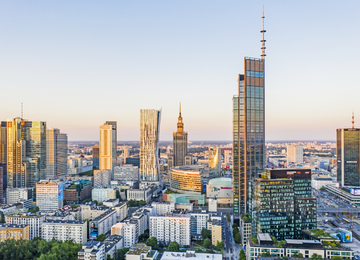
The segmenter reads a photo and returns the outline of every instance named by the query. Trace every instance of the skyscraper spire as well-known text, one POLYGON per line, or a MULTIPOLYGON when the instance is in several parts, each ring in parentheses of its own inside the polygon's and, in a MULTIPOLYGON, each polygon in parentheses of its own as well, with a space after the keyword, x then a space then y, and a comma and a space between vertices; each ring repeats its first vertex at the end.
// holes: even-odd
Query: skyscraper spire
POLYGON ((179 108, 179 114, 177 126, 177 131, 178 133, 182 133, 183 131, 183 125, 181 113, 181 103, 180 101, 179 108))
POLYGON ((179 104, 179 117, 181 117, 181 101, 179 104))
POLYGON ((262 45, 261 49, 262 49, 261 59, 264 60, 266 55, 265 52, 266 47, 265 46, 265 42, 266 42, 265 38, 265 34, 266 30, 264 28, 264 18, 265 20, 264 11, 264 6, 263 4, 262 20, 262 30, 260 31, 262 34, 262 38, 261 43, 262 41, 262 45))
POLYGON ((21 103, 21 119, 23 119, 23 103, 21 103))
POLYGON ((354 112, 352 112, 352 127, 354 130, 354 121, 355 123, 354 118, 354 112))

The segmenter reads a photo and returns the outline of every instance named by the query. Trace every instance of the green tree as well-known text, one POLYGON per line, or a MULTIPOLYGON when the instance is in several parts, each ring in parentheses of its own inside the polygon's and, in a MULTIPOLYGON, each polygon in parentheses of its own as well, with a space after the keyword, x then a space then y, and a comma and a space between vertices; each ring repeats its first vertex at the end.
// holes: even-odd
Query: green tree
POLYGON ((209 238, 210 240, 211 236, 211 231, 205 228, 203 228, 201 232, 201 235, 204 240, 207 238, 209 238))
POLYGON ((264 257, 270 257, 271 255, 269 251, 261 253, 261 256, 264 257))
POLYGON ((339 259, 339 260, 344 258, 340 257, 342 256, 332 256, 331 259, 339 259))
POLYGON ((237 228, 239 226, 235 223, 233 223, 232 226, 232 228, 237 228))
POLYGON ((129 248, 124 248, 117 250, 117 255, 116 260, 126 260, 125 254, 126 256, 126 254, 129 250, 129 248))
POLYGON ((321 187, 320 190, 321 191, 325 192, 324 191, 326 190, 325 187, 321 187))
POLYGON ((216 247, 220 249, 224 249, 225 245, 223 241, 217 241, 216 246, 216 247))
POLYGON ((227 221, 230 222, 231 222, 231 218, 230 213, 227 213, 226 217, 227 215, 227 221))
MULTIPOLYGON (((301 253, 294 253, 292 257, 295 258, 304 258, 303 254, 301 253)), ((341 257, 341 259, 342 259, 342 258, 341 257)))
POLYGON ((179 251, 180 246, 179 245, 176 241, 174 241, 170 243, 167 249, 167 251, 171 251, 175 252, 179 251))
POLYGON ((208 238, 206 238, 203 243, 203 246, 206 248, 210 249, 212 247, 212 243, 210 239, 208 238))
POLYGON ((120 193, 120 192, 117 188, 116 193, 116 198, 119 199, 120 202, 122 199, 120 193))
POLYGON ((244 249, 241 249, 239 255, 239 260, 246 260, 246 257, 244 249))
POLYGON ((97 236, 96 240, 102 242, 106 239, 106 235, 105 234, 101 234, 97 236))
POLYGON ((137 201, 135 200, 129 200, 128 202, 128 206, 131 207, 136 207, 137 205, 137 201))
POLYGON ((147 205, 146 201, 142 200, 141 201, 140 199, 139 204, 141 207, 147 205))
POLYGON ((150 246, 153 248, 151 249, 156 249, 157 247, 158 241, 156 237, 150 237, 152 238, 148 238, 146 242, 147 247, 148 246, 150 246))
POLYGON ((149 229, 146 229, 143 234, 142 233, 139 237, 139 242, 146 242, 149 237, 149 229))
POLYGON ((236 236, 235 234, 234 239, 235 243, 236 243, 240 244, 241 242, 241 237, 240 233, 236 233, 236 236))
POLYGON ((0 217, 0 223, 5 223, 5 217, 3 212, 1 210, 0 217))
POLYGON ((277 242, 277 246, 280 247, 285 247, 286 245, 286 241, 285 240, 281 240, 277 242))
POLYGON ((322 260, 323 259, 322 256, 315 253, 311 255, 313 256, 310 257, 310 259, 322 260))
POLYGON ((250 241, 254 244, 257 245, 258 243, 258 239, 255 237, 250 237, 250 241))
POLYGON ((72 204, 71 207, 73 209, 78 207, 80 206, 76 204, 72 204))

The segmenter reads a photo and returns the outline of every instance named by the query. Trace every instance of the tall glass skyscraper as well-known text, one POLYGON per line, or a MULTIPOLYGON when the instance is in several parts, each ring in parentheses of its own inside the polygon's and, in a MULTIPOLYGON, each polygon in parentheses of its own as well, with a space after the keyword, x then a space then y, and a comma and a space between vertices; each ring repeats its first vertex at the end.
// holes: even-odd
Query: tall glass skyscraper
POLYGON ((117 155, 117 121, 106 121, 105 124, 100 126, 100 130, 99 159, 99 170, 110 170, 112 174, 111 175, 111 179, 114 180, 114 169, 116 165, 117 155))
POLYGON ((15 118, 7 121, 7 175, 8 187, 35 187, 35 184, 41 179, 46 179, 46 122, 33 122, 20 118, 15 118))
POLYGON ((360 186, 360 128, 347 128, 345 129, 336 129, 337 155, 337 182, 342 186, 360 186))
POLYGON ((160 168, 159 161, 159 149, 158 145, 159 141, 161 110, 147 109, 141 109, 140 112, 140 180, 144 182, 145 181, 155 182, 159 181, 160 168))
POLYGON ((62 133, 61 134, 59 129, 47 129, 46 132, 46 150, 47 154, 46 169, 46 178, 51 180, 58 178, 67 174, 67 162, 68 142, 67 135, 62 133))
POLYGON ((244 74, 239 74, 238 79, 238 95, 233 97, 233 183, 234 215, 237 220, 241 214, 248 213, 251 208, 252 192, 251 183, 258 173, 263 173, 265 162, 265 107, 264 89, 265 83, 265 64, 264 55, 262 59, 251 58, 247 57, 244 58, 244 74))

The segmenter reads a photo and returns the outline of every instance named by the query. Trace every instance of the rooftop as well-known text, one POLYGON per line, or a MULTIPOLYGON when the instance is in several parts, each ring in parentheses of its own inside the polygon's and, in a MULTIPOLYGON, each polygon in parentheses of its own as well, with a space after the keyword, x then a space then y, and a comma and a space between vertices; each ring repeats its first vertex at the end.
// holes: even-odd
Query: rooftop
POLYGON ((49 223, 64 224, 83 224, 87 221, 75 220, 46 220, 42 223, 44 224, 49 223))
POLYGON ((182 252, 171 252, 165 251, 162 256, 161 260, 173 260, 178 259, 195 260, 222 260, 222 254, 218 254, 200 253, 195 253, 195 251, 186 251, 186 253, 182 252))
POLYGON ((7 228, 5 227, 14 228, 24 228, 28 225, 22 224, 12 224, 2 223, 1 222, 0 227, 7 228))
POLYGON ((146 246, 146 244, 136 244, 132 246, 129 250, 127 254, 132 255, 137 255, 144 254, 150 251, 151 249, 151 247, 150 246, 146 246))

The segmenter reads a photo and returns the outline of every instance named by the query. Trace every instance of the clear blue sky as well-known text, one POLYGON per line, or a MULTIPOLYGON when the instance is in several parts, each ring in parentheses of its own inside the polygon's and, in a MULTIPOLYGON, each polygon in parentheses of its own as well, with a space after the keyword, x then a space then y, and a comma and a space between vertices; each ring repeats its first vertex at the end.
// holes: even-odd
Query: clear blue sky
POLYGON ((232 140, 232 96, 237 93, 237 73, 243 73, 243 56, 260 57, 261 8, 265 4, 267 50, 266 65, 266 140, 335 140, 335 128, 351 127, 351 111, 355 111, 355 125, 360 127, 359 86, 360 35, 358 29, 360 25, 360 1, 313 1, 153 1, 139 1, 0 1, 0 84, 1 88, 0 119, 4 120, 20 115, 20 103, 24 101, 24 117, 30 120, 46 120, 49 127, 56 127, 69 134, 69 140, 98 140, 99 125, 108 120, 116 120, 118 124, 118 140, 139 140, 140 108, 162 109, 161 140, 171 140, 176 127, 178 112, 178 102, 182 102, 185 130, 189 132, 189 140, 232 140))

